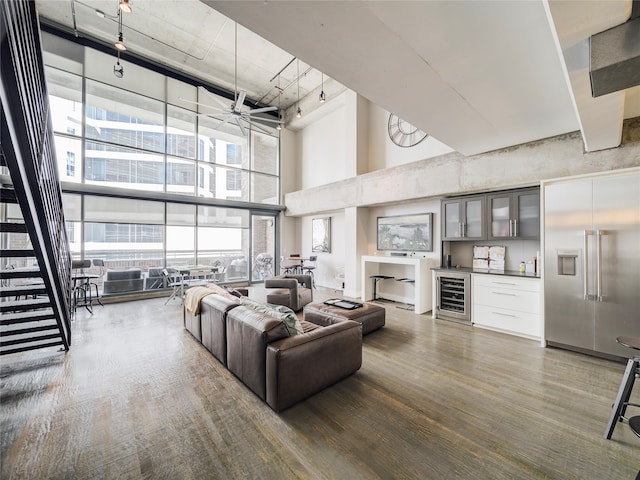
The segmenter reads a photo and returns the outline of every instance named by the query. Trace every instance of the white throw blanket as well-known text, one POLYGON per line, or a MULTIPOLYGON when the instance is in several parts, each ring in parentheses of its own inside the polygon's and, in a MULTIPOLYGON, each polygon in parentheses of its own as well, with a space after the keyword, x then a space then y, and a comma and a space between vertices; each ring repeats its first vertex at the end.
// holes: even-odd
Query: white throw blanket
POLYGON ((184 305, 187 311, 192 314, 195 315, 199 314, 201 300, 208 295, 215 293, 210 289, 206 287, 198 286, 190 288, 186 291, 184 301, 184 305))

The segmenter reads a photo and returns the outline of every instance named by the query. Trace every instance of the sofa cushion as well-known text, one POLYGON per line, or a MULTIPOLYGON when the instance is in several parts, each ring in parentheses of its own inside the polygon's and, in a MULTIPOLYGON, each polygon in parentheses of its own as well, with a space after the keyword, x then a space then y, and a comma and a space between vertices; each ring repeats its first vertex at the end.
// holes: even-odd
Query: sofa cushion
POLYGON ((309 322, 302 320, 300 323, 304 333, 307 333, 317 329, 322 328, 322 326, 314 323, 309 322))
POLYGON ((252 309, 268 315, 283 322, 290 336, 293 336, 304 332, 299 320, 293 311, 287 307, 280 305, 263 304, 245 297, 240 298, 240 303, 252 309))

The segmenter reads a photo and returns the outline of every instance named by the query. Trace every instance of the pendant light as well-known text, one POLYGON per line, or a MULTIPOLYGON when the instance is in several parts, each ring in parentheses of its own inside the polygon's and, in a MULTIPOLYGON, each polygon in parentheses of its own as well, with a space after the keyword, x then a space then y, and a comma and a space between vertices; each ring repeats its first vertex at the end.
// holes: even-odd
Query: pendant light
POLYGON ((118 9, 118 39, 115 43, 115 48, 119 51, 124 51, 127 49, 123 39, 122 24, 122 11, 118 9))
POLYGON ((124 69, 120 63, 120 55, 118 51, 117 65, 114 65, 114 75, 118 78, 122 78, 124 73, 124 69))
POLYGON ((120 51, 126 51, 126 45, 124 44, 123 37, 122 33, 120 33, 118 39, 118 40, 115 44, 115 48, 120 51))
POLYGON ((326 100, 326 96, 323 87, 323 74, 321 71, 321 91, 319 97, 319 99, 320 103, 324 103, 326 100))
POLYGON ((297 119, 302 117, 302 111, 299 103, 300 97, 299 80, 300 82, 299 67, 299 59, 296 59, 297 67, 297 108, 296 115, 297 119))
POLYGON ((126 13, 131 13, 132 11, 132 6, 130 0, 120 0, 119 3, 119 10, 126 13))

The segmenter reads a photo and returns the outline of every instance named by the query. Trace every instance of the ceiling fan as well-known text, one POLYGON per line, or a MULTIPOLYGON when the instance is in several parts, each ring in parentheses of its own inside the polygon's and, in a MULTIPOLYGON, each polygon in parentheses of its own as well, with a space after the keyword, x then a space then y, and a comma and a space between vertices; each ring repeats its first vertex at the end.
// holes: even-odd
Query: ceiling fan
POLYGON ((213 111, 209 113, 198 113, 197 116, 209 116, 215 118, 224 117, 216 128, 219 129, 225 124, 231 122, 236 124, 240 129, 243 135, 246 136, 248 126, 252 127, 265 133, 271 133, 258 124, 264 122, 279 125, 283 125, 283 120, 267 118, 263 116, 256 116, 259 114, 278 110, 278 107, 272 106, 250 109, 243 109, 246 91, 242 90, 235 93, 235 101, 229 105, 227 105, 210 92, 203 87, 199 87, 212 98, 215 102, 219 104, 220 108, 197 102, 190 102, 213 111))
POLYGON ((246 94, 245 90, 238 91, 237 84, 237 21, 235 24, 235 72, 234 101, 229 105, 226 104, 213 94, 203 87, 199 87, 212 98, 221 107, 216 107, 199 102, 194 102, 183 99, 181 100, 212 110, 210 113, 198 113, 197 116, 209 116, 215 118, 223 117, 220 123, 216 128, 219 129, 224 125, 231 122, 237 125, 240 129, 243 136, 246 136, 248 127, 254 128, 268 134, 272 133, 261 127, 259 123, 263 122, 276 124, 278 127, 284 123, 281 119, 279 114, 278 119, 267 118, 258 115, 264 113, 278 110, 277 106, 271 106, 249 109, 243 109, 246 94))

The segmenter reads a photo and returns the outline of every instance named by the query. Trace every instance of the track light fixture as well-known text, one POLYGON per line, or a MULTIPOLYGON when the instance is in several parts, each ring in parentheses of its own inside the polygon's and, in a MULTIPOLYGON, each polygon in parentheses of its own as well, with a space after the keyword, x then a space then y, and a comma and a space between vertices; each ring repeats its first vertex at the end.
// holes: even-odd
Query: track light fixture
POLYGON ((319 97, 319 99, 320 103, 324 103, 326 100, 326 96, 323 87, 323 74, 321 71, 321 91, 319 97))
POLYGON ((120 51, 124 51, 126 50, 126 46, 123 39, 122 20, 122 10, 118 10, 117 12, 118 18, 118 39, 115 43, 115 48, 120 51))
POLYGON ((119 51, 118 53, 117 63, 118 64, 114 65, 114 75, 118 78, 122 78, 123 76, 124 71, 122 66, 121 66, 119 62, 120 58, 119 51))
POLYGON ((117 12, 118 22, 118 39, 114 45, 117 51, 117 62, 114 66, 114 75, 118 78, 123 78, 124 70, 122 65, 120 65, 120 52, 128 50, 124 42, 123 32, 122 17, 122 12, 131 12, 131 5, 129 0, 119 0, 117 12))
POLYGON ((131 13, 132 11, 132 6, 130 0, 120 0, 119 3, 119 9, 123 12, 127 13, 131 13))
POLYGON ((123 34, 121 33, 119 33, 118 40, 115 44, 115 48, 120 51, 124 51, 126 50, 126 46, 123 40, 123 34))

